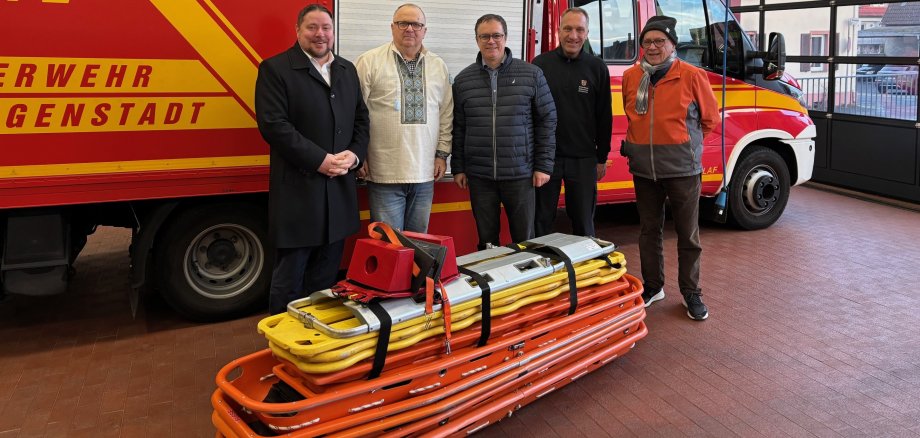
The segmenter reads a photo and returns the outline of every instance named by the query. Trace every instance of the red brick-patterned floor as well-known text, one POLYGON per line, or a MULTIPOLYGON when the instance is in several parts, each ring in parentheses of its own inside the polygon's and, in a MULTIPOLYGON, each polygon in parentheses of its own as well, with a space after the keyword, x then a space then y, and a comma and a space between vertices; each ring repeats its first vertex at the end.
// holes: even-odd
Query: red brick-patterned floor
MULTIPOLYGON (((795 188, 785 215, 770 229, 748 233, 705 224, 702 231, 704 298, 710 308, 710 319, 701 323, 688 320, 676 289, 676 252, 673 232, 666 234, 667 298, 648 309, 649 334, 632 352, 481 432, 481 436, 571 437, 576 436, 920 436, 920 258, 920 213, 803 187, 795 188)), ((0 438, 44 436, 213 437, 208 400, 216 371, 230 360, 264 347, 265 342, 254 330, 260 315, 225 323, 200 325, 185 322, 155 298, 144 301, 137 319, 131 319, 128 301, 128 231, 103 227, 91 239, 76 266, 78 273, 68 294, 43 298, 15 296, 0 304, 0 438)), ((618 206, 598 209, 598 236, 618 243, 638 274, 637 225, 633 208, 618 206)))

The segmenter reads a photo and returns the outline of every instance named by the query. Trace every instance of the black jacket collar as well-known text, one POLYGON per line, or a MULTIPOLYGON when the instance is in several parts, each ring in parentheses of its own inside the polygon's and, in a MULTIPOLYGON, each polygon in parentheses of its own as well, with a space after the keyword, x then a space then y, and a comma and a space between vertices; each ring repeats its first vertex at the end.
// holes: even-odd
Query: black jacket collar
POLYGON ((570 58, 566 56, 560 44, 553 52, 564 62, 576 62, 582 59, 585 54, 584 50, 581 50, 576 58, 570 58))

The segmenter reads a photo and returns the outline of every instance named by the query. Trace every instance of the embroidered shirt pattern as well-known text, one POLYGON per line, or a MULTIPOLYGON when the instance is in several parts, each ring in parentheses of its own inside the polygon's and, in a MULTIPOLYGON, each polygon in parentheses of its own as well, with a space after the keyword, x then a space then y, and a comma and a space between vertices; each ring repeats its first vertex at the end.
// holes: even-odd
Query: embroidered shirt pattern
POLYGON ((427 124, 427 118, 424 59, 417 58, 409 61, 404 60, 398 53, 394 53, 401 84, 403 105, 401 107, 401 124, 427 124))

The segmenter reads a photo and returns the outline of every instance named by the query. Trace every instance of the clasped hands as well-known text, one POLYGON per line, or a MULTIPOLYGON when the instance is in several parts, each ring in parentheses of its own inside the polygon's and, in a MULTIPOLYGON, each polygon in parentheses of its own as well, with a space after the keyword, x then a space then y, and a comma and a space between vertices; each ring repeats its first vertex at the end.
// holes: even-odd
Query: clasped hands
POLYGON ((336 154, 331 154, 327 153, 325 158, 318 169, 318 172, 331 178, 347 174, 355 165, 358 158, 352 151, 346 150, 336 154))

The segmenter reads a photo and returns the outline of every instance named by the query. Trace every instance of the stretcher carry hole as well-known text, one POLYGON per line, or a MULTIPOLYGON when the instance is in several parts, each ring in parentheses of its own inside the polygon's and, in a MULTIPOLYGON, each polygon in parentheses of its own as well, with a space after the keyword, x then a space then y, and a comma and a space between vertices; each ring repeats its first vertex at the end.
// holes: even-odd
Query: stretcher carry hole
POLYGON ((382 387, 381 390, 386 390, 403 386, 410 384, 412 381, 412 379, 402 381, 398 382, 388 385, 382 387))
POLYGON ((469 361, 470 363, 482 360, 483 359, 487 358, 492 355, 492 353, 488 353, 476 357, 472 359, 469 361))
POLYGON ((532 269, 537 269, 545 267, 539 263, 535 260, 530 260, 526 262, 520 263, 513 266, 521 272, 525 272, 532 269))
MULTIPOLYGON (((481 277, 485 279, 487 283, 491 283, 495 281, 493 277, 487 273, 483 273, 481 277)), ((479 287, 478 283, 474 280, 471 278, 466 278, 467 283, 472 287, 474 288, 479 287)))

